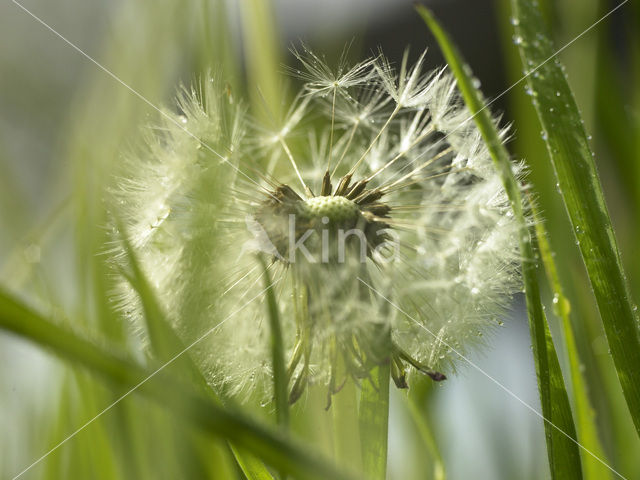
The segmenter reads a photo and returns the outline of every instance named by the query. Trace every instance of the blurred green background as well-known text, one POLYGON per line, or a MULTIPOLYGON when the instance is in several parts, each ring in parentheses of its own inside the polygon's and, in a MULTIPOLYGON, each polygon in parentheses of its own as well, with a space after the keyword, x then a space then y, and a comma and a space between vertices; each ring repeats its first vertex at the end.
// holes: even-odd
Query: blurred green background
MULTIPOLYGON (((412 59, 429 47, 428 62, 433 67, 443 64, 441 53, 409 0, 247 0, 61 1, 27 0, 20 3, 74 45, 118 77, 119 82, 11 1, 0 4, 0 276, 3 284, 75 330, 133 347, 128 325, 114 321, 104 251, 106 219, 101 197, 120 152, 134 141, 140 126, 155 114, 152 105, 171 104, 176 86, 209 68, 222 71, 236 97, 259 103, 259 90, 268 101, 277 102, 286 65, 294 64, 288 48, 303 41, 333 59, 351 42, 350 56, 357 61, 381 49, 395 64, 409 45, 412 59)), ((640 298, 640 253, 636 249, 640 226, 640 6, 633 0, 560 54, 586 123, 625 264, 636 298, 640 298)), ((525 158, 572 308, 572 317, 600 437, 609 462, 627 478, 640 478, 639 442, 625 406, 585 274, 540 135, 540 127, 522 83, 497 100, 491 108, 513 126, 509 148, 515 158, 525 158)), ((466 368, 436 387, 417 388, 419 408, 430 421, 449 479, 535 479, 549 477, 542 420, 474 369, 466 368)), ((108 405, 117 395, 91 376, 10 335, 0 332, 0 477, 10 479, 108 405)), ((196 459, 199 452, 180 447, 194 434, 161 409, 133 397, 123 401, 20 478, 224 478, 235 470, 231 462, 224 467, 196 459)), ((488 98, 497 97, 523 75, 512 37, 509 2, 505 0, 426 0, 463 51, 488 98)), ((540 408, 523 299, 516 297, 510 317, 490 341, 490 348, 471 359, 530 405, 540 408)), ((389 451, 389 479, 434 479, 433 455, 425 452, 400 391, 392 394, 389 451)), ((619 2, 599 0, 540 1, 559 47, 566 44, 619 2)), ((546 291, 549 319, 554 336, 560 331, 546 291)), ((295 92, 297 79, 286 78, 290 92, 295 92)))

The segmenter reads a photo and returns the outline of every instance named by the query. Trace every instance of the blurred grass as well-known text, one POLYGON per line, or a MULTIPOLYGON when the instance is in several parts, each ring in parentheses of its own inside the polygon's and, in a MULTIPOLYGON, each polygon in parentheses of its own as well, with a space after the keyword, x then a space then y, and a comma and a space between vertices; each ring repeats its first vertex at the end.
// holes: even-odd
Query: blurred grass
POLYGON ((301 478, 318 479, 334 478, 338 480, 357 478, 342 473, 329 462, 289 440, 281 433, 269 429, 237 411, 224 408, 201 393, 194 390, 183 380, 176 380, 165 367, 170 367, 178 357, 178 353, 169 361, 158 367, 146 368, 135 364, 114 348, 105 348, 49 321, 7 293, 0 291, 0 328, 19 335, 52 351, 71 362, 92 370, 114 385, 123 387, 125 393, 119 397, 126 396, 135 391, 170 409, 172 413, 211 434, 231 441, 268 461, 276 468, 301 478))
MULTIPOLYGON (((38 190, 24 184, 10 134, 0 136, 0 259, 3 285, 20 292, 77 333, 108 341, 141 362, 155 361, 140 353, 140 343, 111 304, 111 272, 103 253, 107 235, 103 199, 120 152, 134 137, 152 110, 90 64, 85 64, 68 94, 73 100, 64 120, 53 126, 39 120, 32 127, 31 137, 56 138, 44 148, 24 149, 26 155, 50 154, 54 167, 43 176, 47 189, 38 190), (70 205, 56 213, 71 190, 74 194, 70 205), (71 263, 76 265, 73 273, 64 270, 71 263)), ((283 103, 278 73, 281 51, 272 6, 267 0, 242 2, 243 43, 240 49, 223 2, 215 0, 186 4, 172 0, 134 2, 121 2, 108 11, 102 47, 91 44, 88 52, 155 104, 170 102, 176 84, 210 68, 223 71, 235 98, 249 94, 255 114, 278 114, 283 103), (236 56, 245 51, 244 65, 236 56)), ((563 352, 570 357, 565 372, 569 377, 580 439, 595 445, 600 435, 604 453, 627 478, 640 478, 637 456, 640 446, 622 396, 610 355, 602 344, 602 327, 564 208, 558 193, 530 98, 519 88, 509 93, 516 137, 509 147, 527 160, 546 226, 559 277, 571 306, 577 356, 568 337, 563 352), (586 399, 576 370, 583 371, 586 399), (589 400, 597 415, 589 424, 589 400)), ((640 288, 640 254, 634 250, 640 230, 639 162, 640 154, 640 60, 639 5, 630 1, 621 14, 605 22, 562 54, 583 118, 592 131, 604 189, 636 299, 640 288)), ((136 397, 125 400, 45 460, 23 478, 175 478, 182 475, 192 478, 240 478, 253 469, 252 456, 238 467, 224 442, 212 441, 151 401, 136 397)), ((26 466, 119 396, 122 390, 102 383, 82 368, 66 367, 58 380, 59 368, 48 369, 58 384, 54 390, 41 391, 40 397, 24 404, 18 413, 26 427, 14 441, 23 450, 21 458, 0 453, 0 475, 9 478, 20 467, 26 466)), ((331 413, 323 412, 325 393, 311 388, 304 402, 292 408, 291 430, 308 447, 329 457, 333 449, 331 413), (311 411, 322 412, 309 419, 311 411)), ((604 0, 554 2, 539 0, 559 45, 581 31, 612 5, 604 0)), ((46 100, 59 86, 18 76, 8 84, 9 74, 2 81, 8 92, 27 84, 30 113, 45 117, 66 108, 67 96, 46 100)), ((419 478, 428 478, 442 461, 423 427, 434 422, 423 408, 428 400, 418 395, 412 412, 422 435, 424 455, 405 460, 415 466, 419 478)), ((512 37, 509 2, 503 0, 499 25, 503 32, 504 53, 512 81, 522 77, 512 37)), ((565 311, 559 311, 562 322, 556 327, 560 333, 571 334, 565 311)), ((604 473, 591 469, 583 455, 586 478, 600 478, 604 473)), ((497 468, 509 479, 509 459, 502 459, 497 468)), ((433 435, 444 459, 449 446, 433 435)), ((254 478, 269 478, 258 462, 254 478)), ((536 472, 518 471, 522 478, 538 478, 536 472)), ((343 39, 333 38, 330 42, 342 50, 343 39)), ((500 450, 497 440, 489 448, 500 450)), ((185 305, 185 312, 198 307, 185 305)))

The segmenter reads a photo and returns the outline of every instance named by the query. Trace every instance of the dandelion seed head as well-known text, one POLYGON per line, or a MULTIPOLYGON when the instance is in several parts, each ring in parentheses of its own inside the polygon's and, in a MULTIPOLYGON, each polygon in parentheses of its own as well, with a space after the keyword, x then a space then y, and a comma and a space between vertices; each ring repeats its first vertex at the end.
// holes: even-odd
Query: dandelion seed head
MULTIPOLYGON (((343 58, 335 70, 305 47, 297 55, 304 85, 283 119, 268 126, 254 124, 237 101, 231 102, 218 80, 201 82, 198 88, 180 91, 177 111, 144 134, 142 146, 124 158, 123 173, 114 188, 111 205, 156 292, 166 316, 186 342, 210 331, 193 355, 216 388, 239 397, 271 398, 270 336, 263 285, 264 273, 255 255, 266 256, 281 319, 291 402, 297 400, 309 383, 326 384, 331 395, 346 377, 363 382, 373 367, 392 359, 395 384, 405 386, 405 371, 414 368, 437 379, 456 370, 457 355, 483 343, 515 292, 520 290, 518 227, 488 150, 460 99, 453 77, 444 69, 424 73, 424 53, 412 67, 406 54, 397 71, 381 56, 349 67, 343 58), (382 339, 390 337, 391 351, 382 339)), ((144 337, 144 313, 136 293, 124 278, 118 286, 117 300, 144 337)), ((120 266, 128 264, 119 242, 114 238, 114 259, 120 266)), ((514 162, 513 171, 522 178, 523 166, 514 162)))

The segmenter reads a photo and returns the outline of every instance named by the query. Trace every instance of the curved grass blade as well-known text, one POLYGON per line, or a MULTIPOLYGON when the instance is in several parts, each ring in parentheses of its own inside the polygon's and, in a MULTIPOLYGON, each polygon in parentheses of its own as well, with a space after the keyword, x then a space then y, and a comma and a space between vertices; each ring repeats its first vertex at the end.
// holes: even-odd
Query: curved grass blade
MULTIPOLYGON (((183 351, 185 346, 169 324, 152 287, 141 270, 137 256, 131 246, 123 227, 119 225, 121 240, 129 261, 131 272, 123 272, 123 274, 139 295, 150 340, 151 346, 156 357, 163 362, 169 361, 177 354, 183 351)), ((230 444, 229 447, 238 464, 248 480, 272 480, 273 478, 267 468, 260 460, 230 444)), ((192 381, 197 385, 214 401, 221 404, 221 400, 218 396, 209 386, 201 372, 188 354, 181 356, 177 362, 172 362, 172 366, 177 374, 187 374, 192 381)))
POLYGON ((214 402, 208 397, 179 381, 165 371, 147 369, 129 360, 125 356, 92 341, 86 340, 70 330, 61 327, 46 319, 0 288, 0 329, 12 332, 54 352, 74 364, 86 367, 110 382, 126 389, 125 396, 134 391, 145 396, 212 435, 231 441, 239 447, 261 458, 275 468, 302 479, 324 480, 328 478, 346 480, 353 478, 333 466, 329 461, 307 451, 277 432, 236 411, 231 411, 214 402))
POLYGON ((469 68, 447 35, 428 9, 418 5, 418 11, 435 37, 448 63, 456 78, 466 104, 482 135, 501 177, 515 216, 520 224, 520 250, 522 257, 522 266, 528 315, 543 415, 547 444, 547 450, 552 478, 563 479, 567 478, 578 479, 582 478, 581 466, 575 428, 564 382, 553 343, 542 307, 536 272, 536 265, 531 236, 526 220, 520 188, 512 170, 509 155, 500 138, 490 114, 483 101, 480 92, 474 87, 469 68))
POLYGON ((567 209, 596 300, 620 383, 637 431, 640 435, 640 317, 633 303, 629 287, 625 277, 615 236, 605 202, 602 188, 578 108, 561 66, 557 61, 548 61, 555 52, 547 27, 537 7, 529 0, 512 0, 516 29, 516 37, 522 60, 528 74, 527 81, 541 125, 563 200, 567 209))
MULTIPOLYGON (((554 311, 561 320, 563 337, 567 354, 578 429, 580 443, 601 459, 605 459, 604 450, 599 439, 593 409, 587 391, 587 386, 581 370, 581 363, 570 316, 570 301, 565 297, 551 249, 544 224, 537 214, 535 204, 531 204, 535 222, 536 235, 540 254, 554 295, 553 299, 554 311)), ((611 478, 611 472, 608 467, 591 455, 584 455, 583 459, 584 477, 589 480, 605 480, 611 478)))
MULTIPOLYGON (((130 271, 121 268, 121 273, 137 293, 141 303, 150 344, 154 355, 158 360, 165 362, 184 349, 184 345, 169 323, 150 283, 142 271, 137 255, 132 248, 122 224, 118 224, 118 228, 121 233, 120 240, 126 253, 130 271)), ((198 380, 204 380, 189 356, 185 355, 180 359, 181 367, 193 376, 201 377, 198 380)))

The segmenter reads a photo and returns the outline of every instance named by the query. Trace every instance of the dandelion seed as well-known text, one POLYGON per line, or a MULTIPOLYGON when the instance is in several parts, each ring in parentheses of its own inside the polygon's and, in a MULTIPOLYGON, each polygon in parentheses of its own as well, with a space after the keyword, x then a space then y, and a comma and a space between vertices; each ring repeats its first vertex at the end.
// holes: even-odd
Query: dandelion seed
MULTIPOLYGON (((331 396, 348 377, 358 382, 368 378, 371 368, 389 361, 396 386, 406 387, 406 369, 414 368, 439 382, 456 367, 450 345, 462 352, 483 340, 520 286, 517 226, 487 149, 460 100, 453 78, 443 69, 423 74, 424 53, 411 68, 406 54, 397 74, 383 56, 347 68, 344 62, 333 72, 321 58, 306 49, 298 55, 306 84, 282 123, 271 127, 251 127, 237 101, 232 104, 219 82, 205 79, 199 92, 184 90, 179 97, 180 115, 186 117, 189 133, 169 120, 145 136, 146 147, 125 159, 125 172, 114 192, 113 210, 124 222, 146 274, 152 278, 165 311, 181 335, 189 336, 213 325, 263 286, 256 254, 270 258, 269 275, 275 280, 288 363, 287 371, 291 402, 298 400, 308 383, 325 384, 331 396), (368 284, 402 307, 403 314, 367 288, 368 284), (304 120, 310 116, 326 119, 319 128, 304 120)), ((229 394, 258 397, 263 403, 272 394, 268 324, 265 320, 265 298, 248 306, 244 313, 220 325, 194 355, 210 375, 210 381, 229 394)), ((142 314, 136 294, 123 280, 119 292, 123 311, 132 312, 134 324, 142 314)), ((515 164, 513 169, 520 175, 523 166, 515 164)))

